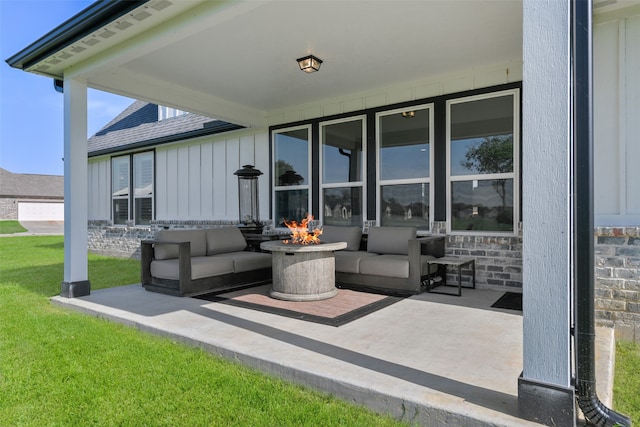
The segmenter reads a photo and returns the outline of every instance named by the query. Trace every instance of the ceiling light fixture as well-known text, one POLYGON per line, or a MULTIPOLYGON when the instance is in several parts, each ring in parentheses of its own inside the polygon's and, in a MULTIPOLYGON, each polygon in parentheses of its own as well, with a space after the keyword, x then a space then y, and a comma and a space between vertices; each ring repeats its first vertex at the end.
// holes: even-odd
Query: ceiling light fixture
POLYGON ((301 70, 307 73, 312 73, 318 71, 320 67, 323 62, 322 60, 312 55, 309 55, 304 57, 296 59, 301 70))
POLYGON ((415 115, 415 111, 405 111, 401 113, 402 117, 407 118, 413 118, 415 115))

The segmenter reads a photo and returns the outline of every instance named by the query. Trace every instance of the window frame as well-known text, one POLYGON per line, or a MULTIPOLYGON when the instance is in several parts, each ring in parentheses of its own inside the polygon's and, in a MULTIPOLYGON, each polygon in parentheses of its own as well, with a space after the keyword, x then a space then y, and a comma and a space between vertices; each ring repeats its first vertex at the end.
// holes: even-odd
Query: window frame
POLYGON ((518 235, 519 231, 520 205, 520 146, 521 142, 520 123, 521 106, 520 101, 520 88, 514 88, 505 90, 490 92, 469 96, 447 99, 446 104, 446 212, 447 234, 474 235, 496 235, 500 236, 511 235, 518 235), (513 96, 513 139, 512 143, 513 149, 513 168, 511 172, 503 173, 456 175, 451 176, 451 106, 456 104, 500 97, 513 96), (487 230, 452 230, 452 182, 489 181, 498 179, 513 179, 513 217, 512 222, 513 230, 509 231, 487 230))
POLYGON ((318 131, 319 139, 319 214, 321 223, 324 224, 325 219, 324 200, 324 190, 334 188, 361 188, 361 207, 360 205, 362 220, 361 227, 367 219, 367 200, 366 196, 367 180, 367 117, 364 113, 360 115, 352 116, 320 122, 318 131), (331 125, 356 121, 361 121, 362 153, 362 169, 359 181, 351 181, 324 183, 324 151, 323 128, 331 125))
POLYGON ((386 186, 410 184, 428 184, 429 188, 429 223, 426 232, 431 233, 433 228, 435 208, 435 192, 434 183, 435 161, 435 102, 418 104, 407 107, 397 108, 380 111, 375 113, 376 184, 376 206, 375 221, 377 225, 381 225, 382 221, 381 206, 382 208, 382 187, 386 186), (382 117, 394 114, 401 114, 409 110, 429 110, 429 173, 427 177, 419 178, 388 179, 383 181, 381 178, 381 131, 380 120, 382 117))
POLYGON ((137 207, 138 199, 151 199, 151 217, 148 221, 153 221, 155 217, 155 185, 154 181, 155 173, 155 157, 153 151, 146 151, 132 154, 130 162, 131 166, 130 172, 132 185, 131 186, 133 190, 131 193, 132 201, 131 205, 133 209, 130 211, 129 220, 133 221, 134 225, 149 225, 145 222, 138 222, 137 215, 137 207), (151 158, 151 192, 150 196, 146 195, 144 196, 137 196, 136 193, 136 157, 148 156, 151 158))
MULTIPOLYGON (((271 191, 273 203, 271 209, 273 225, 275 229, 286 230, 286 227, 278 227, 278 221, 276 217, 277 201, 277 192, 297 190, 307 190, 307 213, 311 214, 313 197, 312 156, 312 124, 308 124, 300 125, 276 129, 271 132, 271 161, 272 175, 271 179, 272 191, 271 191), (278 159, 276 159, 276 135, 299 130, 307 129, 307 172, 306 184, 283 186, 277 185, 277 180, 275 164, 278 159)), ((304 218, 295 218, 296 222, 304 218)))
POLYGON ((111 176, 110 183, 111 187, 110 196, 111 200, 110 205, 111 224, 115 226, 144 225, 150 224, 137 222, 135 212, 136 206, 136 199, 145 198, 149 198, 148 196, 142 197, 135 196, 135 157, 137 156, 150 154, 152 171, 151 174, 151 221, 155 220, 155 191, 156 187, 155 178, 156 165, 155 150, 150 150, 133 153, 129 153, 111 157, 111 176), (125 196, 114 197, 113 191, 114 189, 114 163, 119 159, 127 159, 128 187, 128 194, 125 196), (115 222, 114 205, 114 200, 124 200, 127 199, 127 206, 128 214, 124 224, 115 222))

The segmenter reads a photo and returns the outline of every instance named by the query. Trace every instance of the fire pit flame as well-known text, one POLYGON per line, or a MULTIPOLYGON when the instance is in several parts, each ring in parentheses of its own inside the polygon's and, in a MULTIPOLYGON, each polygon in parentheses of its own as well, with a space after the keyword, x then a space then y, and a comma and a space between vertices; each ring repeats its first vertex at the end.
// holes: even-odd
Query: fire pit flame
POLYGON ((283 240, 283 243, 288 244, 308 245, 313 244, 319 244, 320 242, 319 236, 323 233, 320 228, 316 228, 310 232, 308 230, 308 223, 313 220, 313 216, 309 214, 306 218, 301 220, 300 223, 294 220, 290 221, 284 220, 284 224, 288 227, 291 232, 291 240, 283 240))

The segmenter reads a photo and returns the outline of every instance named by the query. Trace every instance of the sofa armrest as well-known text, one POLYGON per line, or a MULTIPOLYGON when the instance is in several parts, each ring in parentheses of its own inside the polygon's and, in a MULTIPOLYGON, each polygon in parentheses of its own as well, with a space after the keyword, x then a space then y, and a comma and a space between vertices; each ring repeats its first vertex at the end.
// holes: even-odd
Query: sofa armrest
POLYGON ((154 256, 153 243, 155 242, 148 240, 141 240, 141 281, 142 285, 151 284, 151 276, 150 267, 154 256))
POLYGON ((408 250, 409 272, 409 277, 413 280, 420 280, 421 273, 422 269, 421 256, 421 249, 422 245, 420 239, 408 239, 408 250))
POLYGON ((178 245, 179 254, 178 257, 179 279, 179 290, 182 295, 186 289, 190 289, 191 277, 191 241, 178 242, 161 240, 141 240, 141 276, 142 284, 148 284, 152 283, 151 264, 154 258, 153 244, 160 244, 178 245))
POLYGON ((445 253, 445 236, 429 236, 417 238, 421 245, 421 255, 431 255, 437 258, 443 257, 445 253))

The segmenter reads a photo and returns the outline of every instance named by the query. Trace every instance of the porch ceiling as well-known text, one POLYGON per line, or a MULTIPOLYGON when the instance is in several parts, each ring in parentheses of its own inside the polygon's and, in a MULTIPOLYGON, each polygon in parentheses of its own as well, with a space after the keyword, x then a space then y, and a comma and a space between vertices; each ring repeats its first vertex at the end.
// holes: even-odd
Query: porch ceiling
MULTIPOLYGON (((294 106, 397 85, 424 78, 512 60, 522 56, 522 0, 394 1, 291 1, 190 2, 188 7, 175 0, 154 0, 131 12, 130 17, 146 8, 154 14, 154 25, 129 19, 139 29, 128 32, 115 30, 116 20, 95 33, 111 28, 117 35, 109 48, 90 49, 76 60, 67 57, 48 71, 49 76, 64 73, 75 78, 85 79, 90 87, 175 107, 247 126, 263 126, 269 113, 294 106), (310 53, 324 60, 320 71, 309 75, 299 71, 295 59, 310 53), (160 5, 164 6, 158 12, 148 8, 160 5)), ((38 72, 36 63, 30 71, 38 72)))

